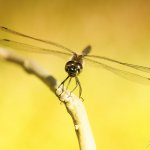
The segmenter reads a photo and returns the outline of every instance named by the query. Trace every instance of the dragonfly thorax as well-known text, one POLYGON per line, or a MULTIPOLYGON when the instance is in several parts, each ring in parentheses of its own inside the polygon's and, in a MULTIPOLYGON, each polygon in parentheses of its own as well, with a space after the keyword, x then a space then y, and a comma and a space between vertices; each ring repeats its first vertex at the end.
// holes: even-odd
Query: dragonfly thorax
POLYGON ((83 67, 81 63, 77 61, 71 60, 72 61, 68 61, 65 66, 65 71, 67 72, 70 77, 75 77, 80 74, 81 71, 83 67))

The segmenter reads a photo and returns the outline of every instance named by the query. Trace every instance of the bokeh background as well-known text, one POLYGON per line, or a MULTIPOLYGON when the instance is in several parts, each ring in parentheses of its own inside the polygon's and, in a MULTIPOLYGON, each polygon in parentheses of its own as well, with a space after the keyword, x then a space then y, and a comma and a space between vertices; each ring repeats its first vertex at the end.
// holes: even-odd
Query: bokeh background
MULTIPOLYGON (((133 63, 145 66, 150 66, 150 1, 146 0, 108 0, 104 1, 100 0, 84 0, 80 1, 66 0, 0 0, 0 25, 13 29, 20 32, 40 38, 57 42, 79 52, 88 44, 92 45, 92 54, 105 56, 125 62, 133 63)), ((47 150, 51 149, 62 150, 75 150, 79 149, 77 140, 72 121, 65 109, 64 105, 60 103, 51 91, 38 79, 35 76, 26 74, 21 68, 14 64, 0 60, 0 150, 47 150)), ((84 104, 86 108, 95 140, 97 145, 97 150, 136 150, 149 149, 150 131, 150 85, 140 84, 126 80, 115 75, 108 71, 104 70, 97 66, 85 64, 85 71, 79 76, 83 89, 84 104)), ((15 51, 35 60, 45 68, 61 82, 66 76, 64 66, 66 59, 55 56, 24 53, 20 51, 15 51)), ((34 44, 40 46, 44 46, 43 44, 30 40, 25 39, 2 32, 0 32, 0 38, 4 37, 14 39, 25 43, 34 44)))

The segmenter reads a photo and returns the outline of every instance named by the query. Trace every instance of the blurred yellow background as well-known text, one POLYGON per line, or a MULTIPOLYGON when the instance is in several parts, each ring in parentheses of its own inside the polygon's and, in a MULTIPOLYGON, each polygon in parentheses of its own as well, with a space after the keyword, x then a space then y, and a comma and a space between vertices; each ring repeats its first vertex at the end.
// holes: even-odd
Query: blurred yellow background
MULTIPOLYGON (((92 54, 101 55, 125 62, 133 63, 145 66, 150 66, 150 1, 146 0, 116 0, 96 1, 50 0, 0 0, 0 25, 13 29, 20 32, 40 38, 54 41, 79 52, 88 44, 92 45, 92 54)), ((75 150, 79 149, 77 140, 72 121, 65 108, 48 88, 38 79, 35 76, 26 74, 19 66, 4 61, 0 61, 0 150, 47 150, 51 149, 60 150, 75 150)), ((86 108, 98 150, 144 150, 149 143, 150 137, 150 86, 135 83, 119 77, 107 71, 89 64, 85 65, 85 69, 79 77, 83 88, 84 104, 86 108)), ((37 61, 61 82, 66 76, 64 69, 64 65, 67 60, 54 56, 49 56, 34 54, 31 55, 27 53, 26 55, 37 61)), ((0 38, 5 37, 13 38, 21 40, 25 43, 33 43, 24 38, 24 40, 1 32, 0 38)))

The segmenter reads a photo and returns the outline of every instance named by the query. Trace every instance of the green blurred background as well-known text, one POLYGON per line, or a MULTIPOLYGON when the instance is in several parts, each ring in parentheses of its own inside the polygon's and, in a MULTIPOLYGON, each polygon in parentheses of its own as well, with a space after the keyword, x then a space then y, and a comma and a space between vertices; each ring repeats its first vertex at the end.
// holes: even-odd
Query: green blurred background
MULTIPOLYGON (((96 0, 81 1, 65 0, 0 0, 0 25, 13 29, 20 32, 40 38, 57 42, 70 48, 78 52, 82 50, 86 45, 91 44, 93 49, 92 54, 100 55, 127 62, 146 66, 150 66, 150 1, 146 0, 113 0, 100 1, 96 0)), ((47 150, 51 149, 62 150, 75 150, 79 149, 77 140, 72 121, 65 108, 48 88, 38 79, 35 76, 26 74, 21 68, 16 65, 4 61, 0 61, 0 150, 47 150)), ((118 77, 110 72, 89 64, 85 65, 85 69, 79 77, 83 88, 84 105, 85 105, 96 142, 98 150, 143 150, 149 144, 150 136, 150 86, 135 83, 118 77)), ((61 82, 66 76, 64 69, 64 65, 67 60, 54 56, 47 56, 35 54, 22 53, 30 58, 35 60, 44 67, 61 82)), ((0 38, 7 37, 27 43, 36 44, 33 41, 17 37, 1 32, 0 38)))

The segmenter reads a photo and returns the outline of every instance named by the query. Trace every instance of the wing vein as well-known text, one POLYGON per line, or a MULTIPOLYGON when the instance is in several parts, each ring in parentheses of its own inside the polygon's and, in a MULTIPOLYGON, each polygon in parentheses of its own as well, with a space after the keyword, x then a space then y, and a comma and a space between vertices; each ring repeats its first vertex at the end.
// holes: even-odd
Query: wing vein
POLYGON ((12 40, 4 39, 0 39, 0 44, 3 44, 1 45, 7 46, 11 48, 15 48, 18 49, 18 48, 25 51, 36 53, 45 53, 43 54, 57 53, 66 55, 70 56, 72 54, 65 52, 63 52, 55 50, 47 49, 34 46, 26 44, 19 42, 14 41, 12 40))
POLYGON ((0 26, 0 30, 13 34, 27 38, 35 40, 48 44, 55 46, 59 48, 61 48, 69 52, 73 53, 74 52, 70 49, 60 44, 50 41, 37 38, 27 35, 24 34, 13 30, 2 26, 0 26))
POLYGON ((128 67, 133 68, 137 70, 139 70, 145 72, 150 73, 150 68, 148 67, 138 65, 132 64, 121 62, 116 60, 101 56, 89 55, 85 57, 93 58, 97 58, 101 60, 104 60, 112 62, 123 65, 128 67))
POLYGON ((85 59, 89 61, 97 64, 103 68, 115 74, 128 80, 129 80, 140 83, 140 84, 144 84, 142 83, 146 84, 150 84, 150 78, 145 77, 137 74, 122 70, 109 66, 103 63, 99 62, 96 61, 91 59, 85 58, 85 59))

